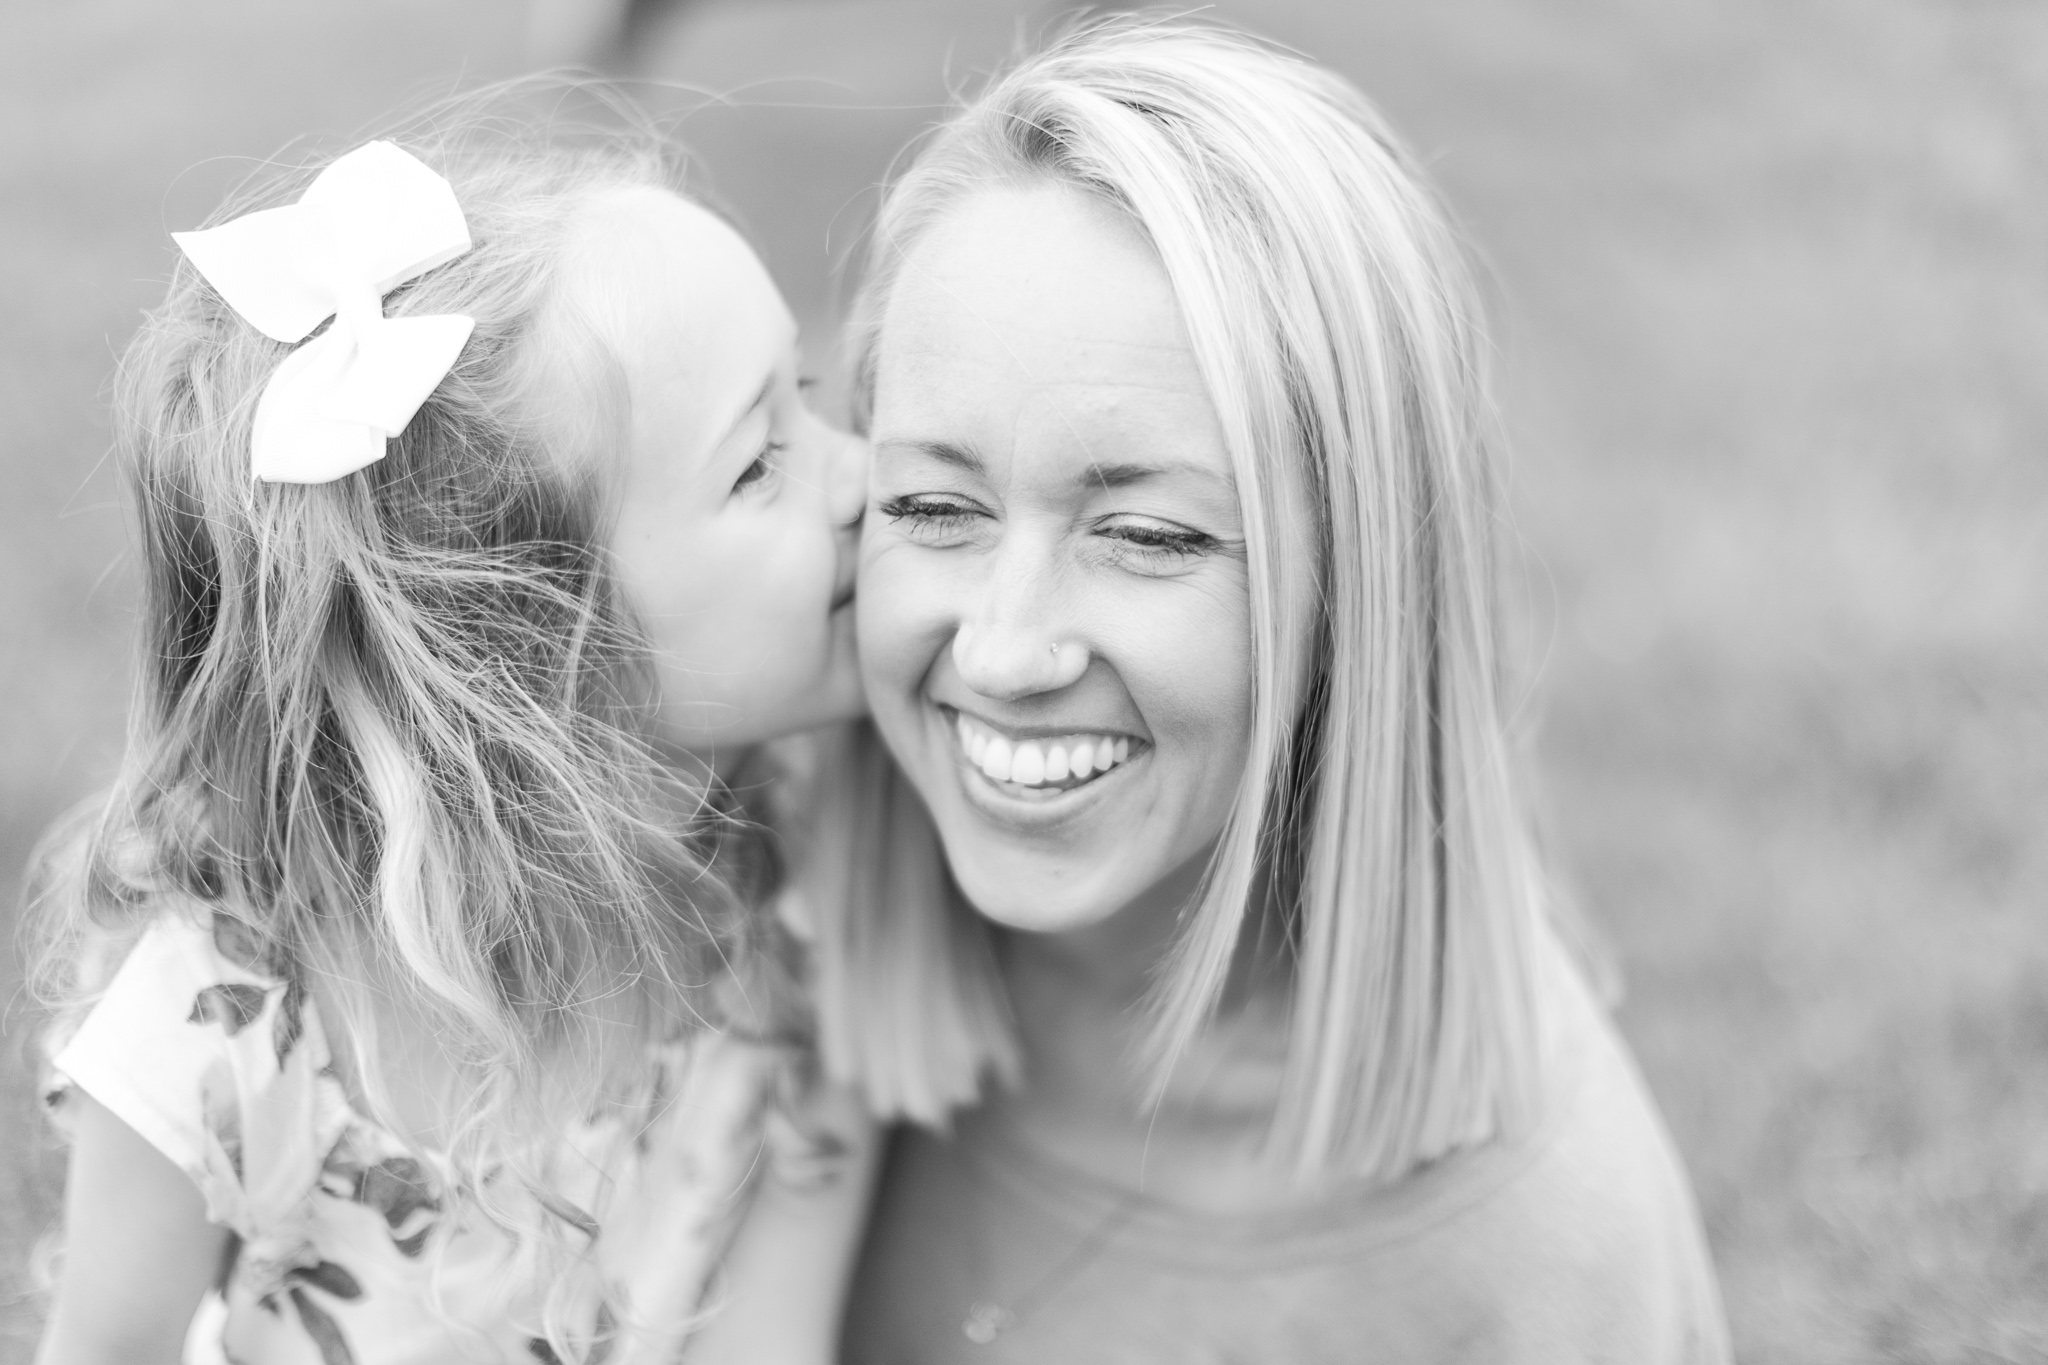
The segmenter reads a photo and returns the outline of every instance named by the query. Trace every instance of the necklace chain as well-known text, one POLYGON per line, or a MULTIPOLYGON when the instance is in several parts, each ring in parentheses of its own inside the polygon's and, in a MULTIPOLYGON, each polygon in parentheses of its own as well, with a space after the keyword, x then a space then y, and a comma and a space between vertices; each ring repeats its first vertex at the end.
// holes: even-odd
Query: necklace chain
POLYGON ((990 1345, 1004 1332, 1022 1323, 1093 1261, 1117 1230, 1134 1214, 1140 1197, 1134 1192, 1123 1195, 1071 1249, 1012 1299, 1010 1309, 990 1300, 978 1300, 971 1304, 961 1327, 964 1337, 975 1345, 990 1345))

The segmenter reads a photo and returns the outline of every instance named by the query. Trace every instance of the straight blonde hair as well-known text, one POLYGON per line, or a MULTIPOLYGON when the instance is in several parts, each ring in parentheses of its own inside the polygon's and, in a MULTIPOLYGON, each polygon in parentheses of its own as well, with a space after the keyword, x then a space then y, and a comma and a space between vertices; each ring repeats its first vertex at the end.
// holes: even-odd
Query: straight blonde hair
MULTIPOLYGON (((1425 176, 1370 103, 1342 78, 1294 55, 1215 27, 1121 17, 1082 25, 1005 74, 933 134, 884 200, 854 335, 861 397, 871 395, 880 324, 895 276, 928 228, 975 194, 1002 187, 1059 184, 1117 207, 1150 239, 1175 292, 1230 451, 1249 544, 1255 693, 1251 753, 1202 891, 1153 987, 1144 1053, 1156 1098, 1178 1058, 1216 1016, 1246 944, 1276 929, 1291 961, 1289 1039, 1267 1156, 1305 1179, 1330 1171, 1392 1178, 1449 1152, 1516 1132, 1534 1112, 1538 1090, 1539 877, 1511 779, 1496 612, 1494 523, 1501 514, 1480 307, 1455 231, 1425 176)), ((898 1028, 897 1015, 849 1013, 850 1029, 898 1028)), ((909 915, 915 905, 869 905, 871 913, 909 915)), ((913 1046, 874 1038, 872 1055, 913 1046)))

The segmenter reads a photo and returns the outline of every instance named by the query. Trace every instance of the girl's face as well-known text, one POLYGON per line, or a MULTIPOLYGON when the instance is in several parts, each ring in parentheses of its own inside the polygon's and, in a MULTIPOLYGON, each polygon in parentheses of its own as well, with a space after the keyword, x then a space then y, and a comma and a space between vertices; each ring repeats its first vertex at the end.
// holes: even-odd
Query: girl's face
POLYGON ((1251 644, 1244 536, 1227 450, 1164 270, 1136 231, 1106 207, 1061 187, 986 192, 957 208, 914 247, 886 304, 876 358, 873 468, 858 610, 864 672, 877 724, 934 815, 959 885, 983 914, 1015 928, 1062 932, 1094 925, 1144 897, 1177 906, 1222 829, 1246 759, 1251 725, 1251 644))
POLYGON ((737 233, 713 214, 667 191, 645 188, 608 192, 583 210, 573 237, 567 290, 623 370, 629 407, 627 446, 612 543, 621 580, 656 644, 666 742, 706 755, 863 712, 850 613, 857 528, 864 492, 865 448, 812 414, 800 390, 796 326, 763 266, 737 233))

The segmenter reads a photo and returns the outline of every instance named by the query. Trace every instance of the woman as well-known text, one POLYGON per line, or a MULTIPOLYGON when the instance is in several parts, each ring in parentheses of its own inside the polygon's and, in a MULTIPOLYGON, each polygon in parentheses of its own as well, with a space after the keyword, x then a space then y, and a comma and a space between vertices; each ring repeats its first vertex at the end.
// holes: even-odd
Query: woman
MULTIPOLYGON (((878 728, 933 817, 959 889, 1014 1017, 1020 1076, 942 1135, 899 1134, 871 1231, 847 1342, 854 1361, 1529 1360, 1716 1361, 1728 1351, 1712 1274, 1683 1172, 1623 1047, 1554 934, 1509 775, 1491 577, 1495 486, 1478 314, 1454 237, 1415 164, 1354 89, 1310 64, 1211 29, 1118 22, 1082 30, 1009 74, 940 131, 885 204, 867 296, 862 379, 876 452, 857 606, 863 670, 878 728)), ((872 1055, 915 1048, 908 1022, 861 1020, 872 1055)), ((855 957, 887 931, 855 920, 836 927, 855 957)))

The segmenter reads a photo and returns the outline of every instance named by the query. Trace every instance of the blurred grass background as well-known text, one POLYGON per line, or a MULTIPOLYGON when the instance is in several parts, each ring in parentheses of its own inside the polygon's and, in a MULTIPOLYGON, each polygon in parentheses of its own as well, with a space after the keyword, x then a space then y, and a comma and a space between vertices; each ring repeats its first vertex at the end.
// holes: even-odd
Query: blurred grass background
MULTIPOLYGON (((1247 0, 1215 9, 1349 71, 1431 160, 1494 273, 1535 692, 1527 708, 1552 841, 1628 974, 1622 1019, 1698 1184, 1741 1358, 1754 1362, 2048 1360, 2048 840, 2048 371, 2048 8, 2033 0, 1457 0, 1247 0)), ((105 467, 105 386, 115 355, 171 266, 169 230, 192 225, 259 159, 301 133, 340 141, 396 104, 525 68, 522 9, 481 0, 12 1, 0 14, 0 876, 7 925, 27 848, 53 815, 104 780, 120 746, 135 582, 118 490, 105 467)), ((702 0, 645 28, 637 68, 732 96, 681 125, 809 322, 821 357, 848 282, 836 277, 894 149, 1051 8, 1021 0, 702 0)), ((0 956, 6 1042, 0 1069, 0 1365, 27 1360, 36 1327, 24 1258, 56 1211, 58 1157, 34 1109, 14 934, 0 956)))

